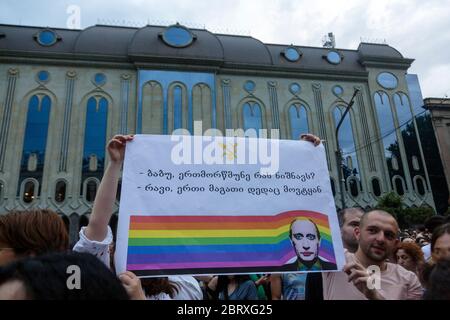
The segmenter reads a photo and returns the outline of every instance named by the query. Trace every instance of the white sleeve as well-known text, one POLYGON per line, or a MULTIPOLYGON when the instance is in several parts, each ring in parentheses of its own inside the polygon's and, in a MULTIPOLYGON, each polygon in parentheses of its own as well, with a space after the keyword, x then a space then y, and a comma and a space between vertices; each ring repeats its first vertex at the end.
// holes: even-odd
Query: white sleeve
POLYGON ((190 276, 168 276, 169 281, 175 284, 178 290, 178 294, 172 299, 176 300, 203 300, 203 293, 198 282, 194 277, 190 276))
POLYGON ((87 253, 94 255, 108 267, 109 270, 110 266, 110 253, 109 246, 113 241, 113 237, 112 232, 110 227, 108 226, 107 236, 101 241, 95 241, 91 240, 86 237, 85 232, 86 227, 82 227, 79 233, 80 238, 73 248, 73 251, 87 253))

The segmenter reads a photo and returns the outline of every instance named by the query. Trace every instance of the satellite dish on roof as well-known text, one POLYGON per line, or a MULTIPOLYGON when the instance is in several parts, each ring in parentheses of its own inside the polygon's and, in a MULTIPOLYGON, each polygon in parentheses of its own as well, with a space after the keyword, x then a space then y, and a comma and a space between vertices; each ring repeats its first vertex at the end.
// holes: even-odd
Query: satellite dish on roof
POLYGON ((331 32, 328 33, 328 34, 324 36, 322 40, 323 46, 325 48, 335 48, 335 37, 333 33, 331 32))

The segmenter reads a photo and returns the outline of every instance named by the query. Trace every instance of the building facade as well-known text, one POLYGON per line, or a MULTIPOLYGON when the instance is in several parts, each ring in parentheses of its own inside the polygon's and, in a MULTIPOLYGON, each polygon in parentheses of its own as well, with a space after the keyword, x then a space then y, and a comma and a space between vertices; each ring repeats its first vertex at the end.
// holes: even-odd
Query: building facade
POLYGON ((357 50, 272 44, 266 44, 252 37, 216 34, 200 29, 190 29, 180 25, 136 28, 97 25, 81 30, 56 29, 7 25, 0 26, 0 212, 31 207, 50 207, 64 216, 74 236, 80 224, 85 224, 106 164, 105 143, 116 133, 169 134, 175 129, 184 128, 193 133, 195 121, 202 121, 202 131, 209 129, 279 129, 280 139, 297 139, 300 133, 311 132, 325 140, 329 173, 337 207, 342 191, 347 206, 372 207, 382 195, 393 190, 400 195, 408 206, 434 206, 429 179, 414 117, 424 103, 414 94, 419 88, 417 77, 406 72, 414 60, 403 57, 396 49, 384 44, 361 43, 357 50), (335 127, 357 88, 354 104, 338 132, 345 180, 343 191, 339 185, 337 168, 335 127))

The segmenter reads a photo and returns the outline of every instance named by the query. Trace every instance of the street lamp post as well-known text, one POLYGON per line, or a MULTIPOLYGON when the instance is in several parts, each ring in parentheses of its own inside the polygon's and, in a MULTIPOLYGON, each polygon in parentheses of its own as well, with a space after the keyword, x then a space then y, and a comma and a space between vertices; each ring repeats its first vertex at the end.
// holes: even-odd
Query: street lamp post
POLYGON ((335 135, 336 139, 336 145, 337 149, 335 153, 336 155, 336 160, 338 172, 338 177, 340 186, 341 194, 341 204, 342 208, 340 209, 345 209, 345 204, 344 187, 345 179, 343 174, 342 155, 339 142, 339 135, 338 137, 339 130, 342 124, 345 117, 351 108, 354 103, 354 99, 359 91, 359 89, 355 89, 355 90, 351 99, 349 103, 343 102, 347 105, 343 115, 341 117, 336 127, 335 135))

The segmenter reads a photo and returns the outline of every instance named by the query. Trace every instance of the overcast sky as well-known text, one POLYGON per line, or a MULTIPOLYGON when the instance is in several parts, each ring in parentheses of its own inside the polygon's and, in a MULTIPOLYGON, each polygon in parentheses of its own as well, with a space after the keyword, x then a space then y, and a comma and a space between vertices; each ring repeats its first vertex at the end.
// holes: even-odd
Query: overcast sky
POLYGON ((333 32, 336 38, 336 48, 356 49, 361 40, 372 42, 386 41, 386 43, 400 51, 404 57, 416 59, 408 72, 418 74, 424 97, 443 97, 450 94, 450 0, 263 0, 165 0, 161 1, 151 0, 53 0, 0 0, 0 23, 57 27, 65 28, 73 15, 68 10, 71 5, 76 5, 80 10, 80 27, 84 28, 99 23, 119 23, 125 25, 161 24, 166 25, 179 22, 190 27, 199 27, 218 33, 249 35, 266 43, 292 44, 306 46, 322 46, 322 38, 329 32, 333 32))

